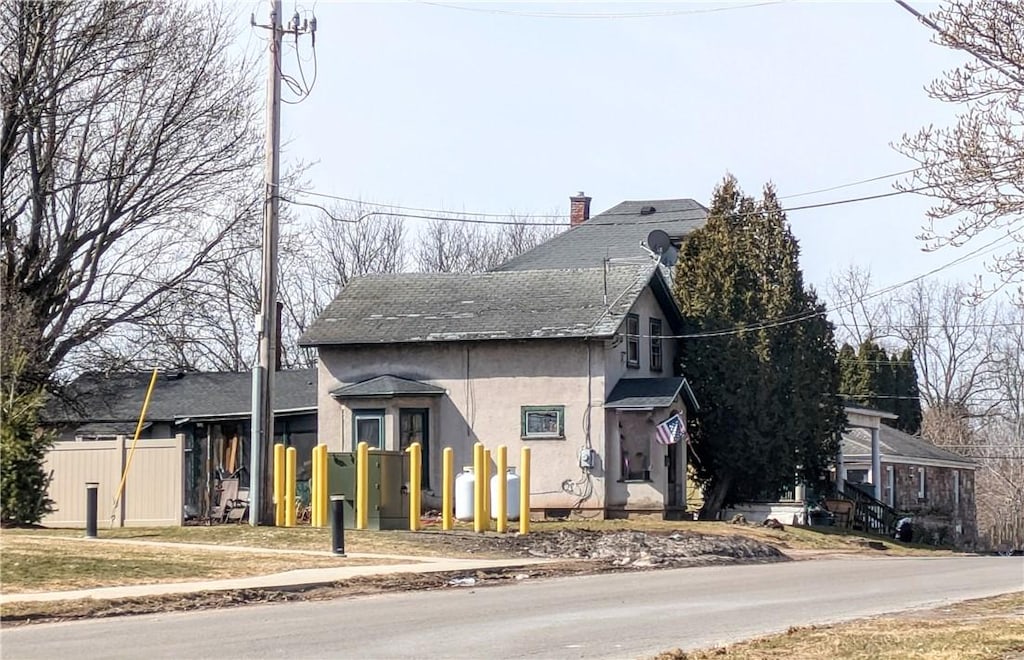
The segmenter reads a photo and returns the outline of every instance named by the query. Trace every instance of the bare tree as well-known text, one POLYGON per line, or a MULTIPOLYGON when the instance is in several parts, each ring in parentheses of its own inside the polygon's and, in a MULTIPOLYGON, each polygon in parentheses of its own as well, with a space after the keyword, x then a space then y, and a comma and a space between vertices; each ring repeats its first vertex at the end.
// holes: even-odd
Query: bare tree
POLYGON ((256 69, 237 59, 232 50, 232 25, 218 6, 129 1, 41 2, 10 0, 0 7, 2 138, 0 149, 3 322, 17 321, 18 333, 4 332, 4 356, 19 351, 29 356, 36 382, 46 380, 100 340, 121 328, 163 314, 175 299, 167 293, 185 291, 203 269, 234 258, 223 242, 259 200, 259 190, 250 185, 260 156, 256 69))
POLYGON ((879 338, 883 333, 886 311, 885 301, 872 293, 872 277, 869 269, 863 269, 851 264, 847 269, 832 275, 826 285, 826 293, 830 301, 829 310, 836 319, 836 342, 846 342, 855 347, 861 345, 865 340, 879 338))
POLYGON ((511 213, 500 220, 501 225, 487 225, 473 219, 455 215, 449 220, 432 220, 420 233, 416 253, 416 264, 419 270, 425 272, 482 272, 493 268, 553 237, 569 226, 555 226, 539 223, 526 216, 511 213))
POLYGON ((921 397, 928 408, 947 408, 982 417, 989 413, 997 387, 993 379, 995 365, 994 338, 997 328, 998 307, 993 302, 976 300, 968 287, 962 284, 938 284, 919 281, 893 298, 887 320, 887 334, 898 338, 913 351, 917 364, 921 397))
POLYGON ((961 110, 955 126, 940 128, 929 126, 912 135, 905 135, 896 148, 922 165, 901 188, 915 190, 936 200, 929 212, 929 223, 921 237, 935 247, 960 245, 985 232, 1005 232, 1017 242, 1014 250, 994 262, 994 268, 1008 283, 1024 275, 1024 29, 1024 3, 1001 0, 956 0, 945 4, 928 19, 937 31, 935 42, 942 46, 966 52, 968 59, 963 65, 945 73, 928 87, 930 97, 955 105, 961 110))

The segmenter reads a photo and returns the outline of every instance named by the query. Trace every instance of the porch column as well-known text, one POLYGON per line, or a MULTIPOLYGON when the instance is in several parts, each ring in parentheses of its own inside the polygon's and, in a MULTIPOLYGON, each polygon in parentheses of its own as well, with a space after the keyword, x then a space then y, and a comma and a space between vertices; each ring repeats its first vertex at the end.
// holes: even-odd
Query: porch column
POLYGON ((873 485, 875 499, 881 501, 882 495, 882 491, 880 457, 880 433, 878 428, 871 428, 871 481, 873 485))
POLYGON ((846 473, 842 449, 841 446, 837 455, 836 466, 836 490, 840 495, 844 492, 845 473, 846 473))

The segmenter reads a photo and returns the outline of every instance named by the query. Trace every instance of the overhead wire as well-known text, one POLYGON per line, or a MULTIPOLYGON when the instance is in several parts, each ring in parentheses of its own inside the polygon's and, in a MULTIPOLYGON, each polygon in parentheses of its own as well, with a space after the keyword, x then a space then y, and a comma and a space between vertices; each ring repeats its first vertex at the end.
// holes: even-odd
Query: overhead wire
MULTIPOLYGON (((386 212, 369 212, 363 214, 356 220, 340 218, 329 212, 321 205, 288 200, 292 203, 321 209, 333 219, 345 222, 357 222, 374 215, 387 215, 432 220, 488 224, 512 224, 530 226, 565 226, 565 214, 523 214, 532 218, 562 218, 562 222, 524 222, 515 220, 488 222, 481 220, 474 220, 464 217, 449 217, 452 215, 509 218, 511 213, 450 211, 370 203, 351 198, 303 190, 298 188, 282 186, 283 189, 302 195, 307 195, 374 206, 384 206, 395 209, 424 212, 424 214, 409 214, 386 212), (437 215, 426 214, 450 214, 448 218, 437 215)), ((769 210, 773 212, 786 213, 862 202, 908 194, 927 190, 929 186, 914 188, 852 198, 842 199, 769 210)), ((664 224, 666 220, 657 218, 646 220, 632 220, 628 221, 600 220, 598 224, 605 226, 664 224)), ((762 208, 751 212, 731 214, 730 218, 737 219, 762 215, 766 210, 762 208)))
MULTIPOLYGON (((884 287, 863 296, 856 301, 836 306, 830 309, 824 306, 822 310, 810 311, 766 321, 762 321, 715 330, 702 332, 672 335, 660 335, 661 338, 672 339, 693 339, 723 337, 785 326, 824 316, 836 309, 844 309, 903 287, 947 269, 985 253, 985 250, 994 249, 1000 243, 1014 238, 1011 234, 1007 234, 949 262, 926 272, 898 283, 884 287)), ((651 335, 630 335, 630 337, 651 338, 651 335)))
POLYGON ((441 8, 477 13, 532 18, 575 19, 623 19, 667 17, 716 13, 774 5, 783 4, 789 0, 776 0, 740 5, 695 9, 672 9, 637 12, 593 12, 535 11, 513 10, 490 7, 468 6, 424 0, 420 0, 420 4, 441 8))

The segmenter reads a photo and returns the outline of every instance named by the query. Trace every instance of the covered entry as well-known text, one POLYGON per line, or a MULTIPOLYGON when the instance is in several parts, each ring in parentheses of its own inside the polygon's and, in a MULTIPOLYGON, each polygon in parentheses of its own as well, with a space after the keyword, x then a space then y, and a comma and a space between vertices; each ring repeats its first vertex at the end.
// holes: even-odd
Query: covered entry
POLYGON ((686 408, 684 398, 695 408, 695 402, 684 378, 641 378, 620 380, 607 398, 605 405, 609 427, 607 437, 609 464, 608 501, 609 515, 615 515, 613 509, 618 508, 624 512, 663 512, 669 509, 684 508, 687 464, 686 443, 686 408))
POLYGON ((447 392, 442 388, 416 380, 392 375, 382 375, 335 389, 330 393, 343 407, 340 451, 353 451, 359 442, 366 442, 371 448, 392 451, 403 451, 416 441, 422 446, 422 465, 423 487, 429 489, 432 481, 431 470, 436 453, 431 445, 437 434, 438 399, 447 392))

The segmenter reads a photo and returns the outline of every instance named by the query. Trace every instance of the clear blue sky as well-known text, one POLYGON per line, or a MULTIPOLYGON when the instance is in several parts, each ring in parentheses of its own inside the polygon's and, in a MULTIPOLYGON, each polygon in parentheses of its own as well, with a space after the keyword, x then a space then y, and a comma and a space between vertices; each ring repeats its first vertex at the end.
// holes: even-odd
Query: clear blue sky
MULTIPOLYGON (((479 211, 566 212, 569 196, 580 189, 592 196, 595 214, 625 199, 689 197, 707 204, 715 183, 730 170, 750 193, 772 180, 784 196, 908 169, 914 165, 889 146, 903 134, 930 123, 948 124, 956 109, 927 99, 923 86, 962 57, 930 42, 930 32, 893 2, 788 2, 716 12, 610 19, 527 17, 514 12, 610 13, 702 10, 730 3, 452 3, 447 7, 418 2, 316 3, 319 76, 313 94, 302 104, 284 106, 285 162, 316 162, 308 174, 313 190, 378 202, 479 211)), ((924 253, 917 239, 928 200, 907 195, 789 215, 801 247, 805 278, 820 290, 831 273, 852 263, 871 268, 879 287, 909 278, 961 256, 966 249, 924 253)), ((892 191, 885 181, 786 201, 795 205, 892 191)), ((965 280, 985 269, 982 257, 940 275, 965 280)), ((294 54, 289 51, 285 71, 296 74, 294 54)), ((266 3, 258 3, 257 18, 265 20, 266 3)), ((934 10, 934 3, 915 2, 919 10, 934 10)), ((286 1, 286 17, 297 6, 286 1)))

